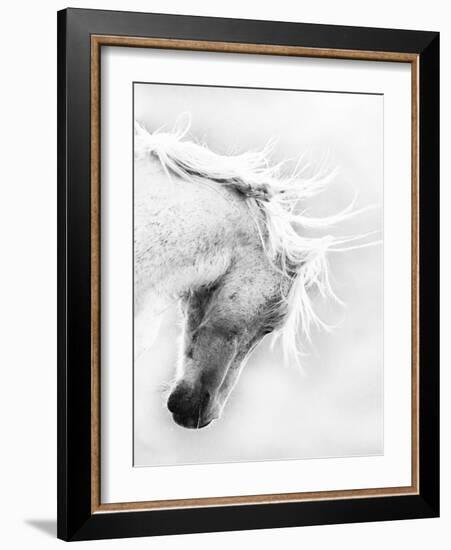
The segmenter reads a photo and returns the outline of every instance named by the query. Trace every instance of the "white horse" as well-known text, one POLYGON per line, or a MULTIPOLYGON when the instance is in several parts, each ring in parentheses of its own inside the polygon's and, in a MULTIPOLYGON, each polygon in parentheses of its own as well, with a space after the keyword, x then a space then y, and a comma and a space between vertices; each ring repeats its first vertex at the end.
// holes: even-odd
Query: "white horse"
MULTIPOLYGON (((189 121, 176 124, 174 131, 150 133, 136 122, 135 129, 134 275, 135 279, 135 326, 146 324, 149 312, 154 314, 161 299, 179 301, 183 322, 183 337, 176 377, 167 405, 176 423, 187 428, 202 428, 219 416, 252 350, 270 333, 281 336, 285 355, 298 360, 301 340, 309 339, 312 326, 326 327, 314 310, 312 296, 315 290, 325 297, 336 298, 329 283, 327 256, 330 251, 340 251, 376 243, 356 244, 350 243, 363 237, 305 236, 306 230, 327 228, 357 213, 352 204, 343 211, 326 218, 311 218, 304 213, 305 201, 326 188, 333 176, 305 179, 298 165, 286 176, 286 163, 271 164, 268 160, 273 144, 261 150, 230 156, 218 155, 206 147, 187 139, 189 121)), ((140 344, 135 341, 135 354, 140 344)))

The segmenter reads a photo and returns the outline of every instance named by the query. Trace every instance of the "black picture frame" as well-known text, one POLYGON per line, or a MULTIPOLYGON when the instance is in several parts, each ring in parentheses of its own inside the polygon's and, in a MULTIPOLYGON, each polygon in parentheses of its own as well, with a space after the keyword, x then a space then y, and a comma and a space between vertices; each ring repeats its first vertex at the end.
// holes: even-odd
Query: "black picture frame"
POLYGON ((58 537, 65 540, 80 540, 327 524, 438 517, 439 513, 439 33, 429 32, 154 14, 78 9, 58 11, 58 537), (419 71, 418 89, 419 111, 418 125, 419 199, 419 363, 420 373, 418 391, 419 415, 419 494, 295 502, 215 506, 98 513, 92 511, 91 366, 92 343, 91 310, 91 41, 92 35, 102 35, 303 47, 348 51, 395 52, 417 55, 419 71))

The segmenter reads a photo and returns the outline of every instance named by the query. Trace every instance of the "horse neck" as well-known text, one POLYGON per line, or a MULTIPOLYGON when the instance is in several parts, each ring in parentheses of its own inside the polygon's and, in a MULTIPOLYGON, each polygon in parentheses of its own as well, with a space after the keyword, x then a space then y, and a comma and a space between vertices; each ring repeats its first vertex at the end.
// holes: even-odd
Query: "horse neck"
POLYGON ((174 175, 169 176, 157 161, 136 163, 135 171, 135 308, 139 308, 149 293, 176 298, 188 290, 212 283, 226 272, 238 248, 255 236, 255 228, 243 199, 215 182, 207 181, 203 184, 183 180, 174 175))

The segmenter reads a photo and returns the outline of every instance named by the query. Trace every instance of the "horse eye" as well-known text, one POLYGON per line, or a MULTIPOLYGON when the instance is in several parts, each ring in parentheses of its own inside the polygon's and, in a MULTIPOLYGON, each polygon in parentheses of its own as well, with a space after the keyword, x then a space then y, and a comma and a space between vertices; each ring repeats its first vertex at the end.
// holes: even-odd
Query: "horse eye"
POLYGON ((215 291, 219 288, 220 284, 220 281, 216 281, 209 285, 204 287, 205 291, 209 293, 211 293, 215 291))

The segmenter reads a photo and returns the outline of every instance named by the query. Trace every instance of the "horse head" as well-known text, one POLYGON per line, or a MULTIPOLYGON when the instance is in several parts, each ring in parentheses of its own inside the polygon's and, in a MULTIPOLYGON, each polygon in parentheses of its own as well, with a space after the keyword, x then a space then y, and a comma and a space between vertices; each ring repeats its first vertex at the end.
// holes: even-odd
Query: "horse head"
POLYGON ((246 247, 238 254, 225 274, 213 284, 189 291, 180 299, 180 307, 183 318, 183 339, 177 379, 168 400, 167 405, 176 423, 188 428, 202 428, 220 416, 226 402, 239 377, 249 355, 264 337, 282 324, 287 308, 283 297, 289 288, 289 279, 273 267, 259 248, 246 247))
POLYGON ((183 321, 183 337, 176 379, 166 404, 177 424, 187 428, 203 428, 218 418, 251 352, 268 333, 281 335, 285 356, 299 358, 299 338, 309 336, 310 326, 326 326, 314 311, 312 289, 326 298, 335 297, 329 283, 327 254, 379 243, 374 241, 361 244, 354 242, 370 234, 353 237, 336 237, 329 234, 312 237, 306 235, 309 230, 323 230, 365 210, 354 210, 354 202, 342 211, 325 218, 313 218, 305 214, 304 203, 326 187, 335 175, 304 177, 298 163, 290 175, 283 174, 285 163, 271 164, 268 158, 275 144, 269 144, 265 149, 232 156, 218 155, 204 146, 184 140, 190 124, 171 133, 148 133, 138 125, 134 148, 138 158, 153 159, 161 168, 158 175, 150 172, 142 183, 144 201, 139 210, 144 237, 138 240, 135 268, 141 275, 134 280, 151 279, 153 272, 158 274, 156 287, 178 287, 177 295, 183 321), (170 207, 156 209, 163 221, 149 223, 147 190, 150 181, 160 181, 170 207), (171 217, 165 217, 165 211, 171 212, 171 217), (172 202, 178 197, 177 208, 172 202))

